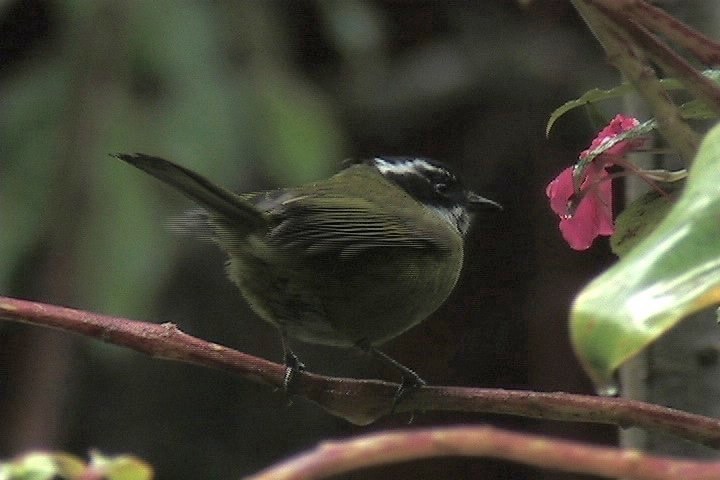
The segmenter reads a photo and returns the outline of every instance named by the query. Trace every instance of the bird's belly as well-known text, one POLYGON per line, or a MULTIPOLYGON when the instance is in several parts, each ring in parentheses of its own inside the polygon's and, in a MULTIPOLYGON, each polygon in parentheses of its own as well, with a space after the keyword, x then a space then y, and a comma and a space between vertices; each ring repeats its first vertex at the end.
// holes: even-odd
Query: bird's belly
POLYGON ((444 256, 419 252, 409 256, 403 251, 405 262, 397 262, 398 252, 388 250, 385 255, 360 255, 350 260, 315 257, 309 259, 301 257, 271 257, 274 261, 247 255, 231 256, 228 271, 230 277, 259 316, 283 330, 290 336, 306 342, 338 346, 352 346, 363 340, 377 345, 396 336, 422 321, 442 304, 455 286, 462 263, 462 256, 444 256))

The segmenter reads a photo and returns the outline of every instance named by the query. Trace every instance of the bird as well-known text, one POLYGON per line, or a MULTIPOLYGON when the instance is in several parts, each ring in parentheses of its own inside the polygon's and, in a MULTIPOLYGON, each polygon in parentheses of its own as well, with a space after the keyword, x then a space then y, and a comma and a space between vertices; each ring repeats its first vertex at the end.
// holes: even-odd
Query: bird
POLYGON ((329 178, 297 186, 250 193, 235 194, 190 169, 160 157, 140 153, 111 155, 158 179, 196 202, 200 206, 185 213, 179 227, 216 242, 227 255, 227 274, 257 315, 277 328, 281 338, 286 369, 285 387, 289 387, 297 371, 305 369, 290 347, 289 340, 346 348, 360 348, 396 368, 403 377, 398 396, 427 384, 415 371, 382 352, 378 347, 423 321, 442 305, 456 286, 464 260, 464 241, 475 214, 487 208, 502 208, 498 203, 468 190, 447 165, 429 158, 413 156, 387 156, 345 161, 341 170, 329 178))

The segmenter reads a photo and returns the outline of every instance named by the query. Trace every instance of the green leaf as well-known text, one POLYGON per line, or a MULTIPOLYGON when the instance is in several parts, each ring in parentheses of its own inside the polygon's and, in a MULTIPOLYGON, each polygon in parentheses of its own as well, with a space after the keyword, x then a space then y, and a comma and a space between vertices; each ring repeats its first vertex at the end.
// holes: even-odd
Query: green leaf
POLYGON ((111 480, 152 480, 154 474, 152 467, 145 462, 131 455, 105 456, 93 450, 90 454, 91 461, 88 465, 76 456, 60 452, 30 452, 18 457, 7 463, 0 462, 0 480, 51 480, 58 479, 69 480, 85 478, 101 478, 111 480))
POLYGON ((610 245, 613 252, 620 257, 624 257, 632 248, 651 233, 654 229, 665 217, 677 199, 684 184, 683 182, 677 182, 660 185, 662 192, 655 190, 651 190, 638 198, 619 214, 615 222, 615 232, 610 239, 610 245))
MULTIPOLYGON (((562 116, 573 109, 602 101, 620 97, 634 91, 634 87, 628 83, 623 83, 615 87, 607 90, 597 88, 588 91, 578 98, 567 102, 552 112, 546 127, 546 136, 549 136, 551 130, 557 120, 562 116)), ((712 111, 699 101, 692 101, 693 106, 687 108, 692 109, 692 115, 685 118, 713 118, 717 115, 707 116, 712 111), (703 113, 701 114, 695 113, 699 110, 703 113)), ((661 79, 660 83, 665 90, 676 90, 684 88, 679 80, 672 78, 661 79)), ((702 74, 720 84, 720 70, 706 70, 702 74)))
POLYGON ((627 83, 623 83, 611 89, 605 90, 596 88, 586 92, 580 97, 576 99, 568 101, 553 111, 548 121, 546 128, 546 136, 549 136, 551 130, 557 120, 568 112, 576 108, 605 100, 619 97, 633 91, 633 86, 627 83))
POLYGON ((720 302, 720 188, 720 126, 715 126, 704 139, 688 177, 685 191, 661 223, 619 262, 592 282, 578 295, 572 308, 570 330, 575 351, 596 385, 603 390, 611 383, 616 369, 646 347, 688 315, 720 302))
POLYGON ((56 478, 68 479, 79 478, 85 470, 85 464, 78 458, 69 454, 45 452, 30 452, 18 457, 7 463, 0 463, 0 479, 5 480, 52 480, 56 478))
POLYGON ((1 478, 6 478, 10 480, 51 480, 57 472, 57 468, 52 458, 52 454, 40 453, 31 453, 14 460, 6 464, 0 464, 0 472, 4 476, 1 478))
POLYGON ((718 117, 714 110, 705 103, 696 99, 683 104, 679 107, 682 118, 698 120, 706 120, 718 117))
POLYGON ((90 466, 95 470, 102 473, 104 478, 111 480, 151 480, 153 477, 153 469, 145 462, 131 455, 120 455, 111 457, 103 455, 94 450, 90 455, 91 459, 90 466))

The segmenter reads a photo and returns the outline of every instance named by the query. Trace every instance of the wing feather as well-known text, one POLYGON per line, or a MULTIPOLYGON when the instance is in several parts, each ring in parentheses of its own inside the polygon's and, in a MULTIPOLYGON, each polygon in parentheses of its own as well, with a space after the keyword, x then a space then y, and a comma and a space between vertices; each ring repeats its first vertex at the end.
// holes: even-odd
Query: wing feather
POLYGON ((350 201, 346 198, 325 196, 320 198, 304 198, 302 202, 285 202, 281 210, 274 212, 279 221, 269 232, 268 237, 271 242, 279 246, 295 249, 300 249, 311 255, 331 253, 336 253, 343 261, 369 249, 382 248, 402 248, 444 250, 444 246, 433 238, 429 232, 417 228, 401 216, 392 214, 386 206, 380 206, 366 199, 354 198, 350 201))

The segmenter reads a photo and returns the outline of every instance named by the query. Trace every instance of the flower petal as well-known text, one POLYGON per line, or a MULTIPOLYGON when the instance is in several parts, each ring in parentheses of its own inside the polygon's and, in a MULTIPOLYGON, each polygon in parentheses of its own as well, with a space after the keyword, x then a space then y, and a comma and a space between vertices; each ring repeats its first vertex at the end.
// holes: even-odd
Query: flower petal
POLYGON ((562 217, 568 215, 568 203, 570 199, 574 194, 573 177, 573 167, 569 167, 564 170, 546 186, 546 194, 550 200, 550 204, 553 211, 558 215, 562 217))
POLYGON ((585 250, 589 248, 596 237, 597 236, 592 224, 586 221, 581 217, 574 216, 570 218, 565 218, 560 221, 559 227, 564 239, 566 240, 570 247, 576 250, 585 250))

